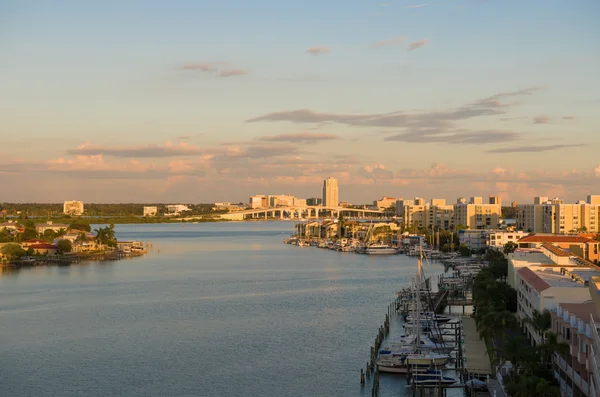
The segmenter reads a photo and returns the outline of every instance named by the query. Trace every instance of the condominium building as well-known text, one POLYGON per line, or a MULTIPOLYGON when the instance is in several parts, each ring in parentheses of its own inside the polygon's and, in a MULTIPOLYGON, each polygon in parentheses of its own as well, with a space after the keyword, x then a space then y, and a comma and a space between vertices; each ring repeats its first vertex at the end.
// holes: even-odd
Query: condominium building
POLYGON ((555 354, 553 361, 554 376, 560 384, 561 396, 600 396, 598 386, 598 362, 595 358, 598 356, 596 348, 600 345, 600 338, 598 338, 598 327, 600 327, 600 315, 595 303, 589 300, 590 288, 585 288, 588 293, 586 301, 579 303, 559 303, 556 309, 552 311, 552 321, 551 328, 552 332, 558 335, 559 341, 567 343, 570 351, 563 355, 555 354))
POLYGON ((486 246, 500 250, 502 250, 506 244, 511 243, 517 244, 521 239, 527 236, 527 233, 520 231, 512 231, 494 230, 490 230, 485 232, 486 240, 486 246))
POLYGON ((323 206, 331 208, 337 208, 339 201, 339 191, 338 182, 335 178, 331 177, 325 180, 324 180, 322 192, 323 196, 323 206))
POLYGON ((156 206, 144 206, 143 209, 143 216, 146 217, 153 217, 157 215, 158 213, 158 207, 156 206))
MULTIPOLYGON (((588 355, 590 359, 589 364, 590 375, 589 379, 590 391, 589 396, 596 396, 600 395, 600 323, 596 322, 594 317, 590 316, 590 329, 592 336, 592 341, 588 355)), ((596 307, 596 313, 600 313, 600 277, 592 277, 589 283, 590 296, 596 307)))
POLYGON ((308 206, 319 206, 323 204, 322 198, 317 198, 314 197, 306 199, 306 202, 308 206))
POLYGON ((268 197, 265 195, 257 195, 253 196, 250 196, 249 200, 249 204, 252 209, 262 208, 266 208, 269 207, 268 197))
POLYGON ((278 207, 290 207, 294 206, 294 203, 295 197, 290 195, 280 194, 282 195, 269 195, 268 198, 268 206, 273 208, 278 207))
POLYGON ((571 233, 581 231, 596 233, 600 231, 600 195, 588 195, 586 201, 582 201, 572 204, 565 204, 563 200, 556 198, 549 200, 548 197, 534 197, 534 204, 517 205, 516 214, 517 227, 523 230, 536 233, 571 233))
POLYGON ((63 213, 67 215, 76 216, 78 216, 83 215, 84 211, 84 203, 81 201, 65 201, 63 205, 63 213))
POLYGON ((532 318, 534 310, 541 312, 546 309, 550 311, 557 310, 559 304, 584 302, 590 299, 588 284, 591 276, 600 276, 600 271, 592 268, 558 268, 554 267, 536 268, 523 267, 517 271, 517 314, 524 332, 534 346, 543 342, 543 336, 530 324, 525 319, 532 318))
POLYGON ((380 209, 386 209, 396 205, 397 200, 402 200, 402 197, 396 198, 384 196, 382 199, 374 201, 373 204, 375 208, 380 209))
POLYGON ((454 207, 451 205, 447 205, 445 199, 431 199, 430 203, 426 203, 423 198, 415 197, 414 200, 407 200, 399 199, 396 203, 396 215, 402 217, 403 221, 405 225, 416 225, 420 227, 425 227, 429 229, 437 228, 446 230, 451 228, 454 224, 454 207))
POLYGON ((494 229, 498 227, 500 221, 501 209, 500 198, 490 195, 488 204, 483 204, 483 201, 481 197, 471 197, 470 201, 467 203, 464 198, 459 198, 454 206, 454 225, 462 225, 472 230, 477 229, 494 229))

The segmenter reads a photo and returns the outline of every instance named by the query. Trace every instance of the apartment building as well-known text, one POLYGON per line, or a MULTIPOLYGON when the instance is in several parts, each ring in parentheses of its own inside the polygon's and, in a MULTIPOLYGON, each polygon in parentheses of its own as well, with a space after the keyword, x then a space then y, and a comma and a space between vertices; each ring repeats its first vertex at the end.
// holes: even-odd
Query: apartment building
POLYGON ((454 224, 454 205, 446 205, 446 200, 442 199, 433 199, 427 204, 424 199, 416 196, 413 200, 407 200, 399 199, 396 203, 396 215, 402 217, 405 225, 416 225, 420 227, 425 227, 429 229, 437 228, 447 230, 451 228, 454 224))
POLYGON ((278 207, 290 207, 294 206, 294 203, 295 197, 290 195, 280 194, 282 195, 269 195, 268 198, 268 206, 273 208, 278 207))
POLYGON ((337 208, 339 201, 339 189, 338 182, 335 178, 331 177, 323 181, 322 195, 323 197, 323 205, 330 208, 337 208))
POLYGON ((252 209, 265 208, 269 207, 269 203, 268 198, 266 195, 257 195, 253 196, 249 196, 249 204, 252 209))
POLYGON ((519 248, 538 248, 548 243, 561 248, 594 263, 600 262, 600 241, 591 239, 580 235, 566 235, 544 234, 532 234, 521 238, 518 242, 519 248))
POLYGON ((396 205, 396 201, 404 199, 402 197, 396 198, 384 196, 382 199, 374 201, 373 206, 378 209, 386 209, 396 205))
POLYGON ((588 195, 586 201, 582 200, 573 204, 566 204, 563 200, 556 198, 550 200, 546 197, 534 197, 534 204, 518 205, 516 211, 516 215, 517 227, 525 231, 537 233, 571 233, 584 230, 592 233, 596 233, 600 232, 600 195, 588 195))
POLYGON ((598 335, 598 327, 600 327, 600 315, 594 302, 589 300, 591 292, 586 288, 588 294, 586 302, 578 303, 559 303, 557 308, 552 311, 552 321, 551 330, 558 335, 560 341, 569 344, 569 352, 563 356, 555 354, 553 362, 554 376, 560 384, 561 395, 577 397, 582 396, 600 396, 598 386, 598 372, 597 349, 600 344, 600 339, 598 335))
POLYGON ((526 267, 520 268, 517 272, 517 314, 524 332, 533 346, 543 342, 543 336, 536 332, 533 326, 524 320, 532 317, 534 310, 541 312, 546 309, 550 311, 558 309, 559 304, 584 302, 590 299, 588 280, 593 276, 600 276, 600 270, 589 268, 558 268, 551 266, 534 268, 526 267))
POLYGON ((487 247, 494 248, 498 250, 503 250, 504 247, 508 242, 517 244, 521 239, 528 235, 526 232, 520 231, 512 231, 494 230, 490 230, 485 232, 486 245, 487 247))
POLYGON ((468 203, 464 198, 459 198, 454 206, 454 225, 462 225, 472 230, 491 229, 497 228, 500 222, 501 210, 500 198, 490 195, 488 204, 483 204, 482 197, 471 197, 468 203))
POLYGON ((63 206, 63 213, 66 215, 76 216, 80 216, 83 215, 84 211, 84 203, 81 201, 64 201, 63 206))
MULTIPOLYGON (((590 315, 590 328, 592 336, 592 342, 590 347, 589 358, 590 358, 589 365, 590 375, 589 379, 590 391, 589 396, 596 396, 600 395, 600 324, 590 315)), ((592 277, 589 283, 590 296, 596 307, 596 313, 600 313, 600 277, 592 277)))

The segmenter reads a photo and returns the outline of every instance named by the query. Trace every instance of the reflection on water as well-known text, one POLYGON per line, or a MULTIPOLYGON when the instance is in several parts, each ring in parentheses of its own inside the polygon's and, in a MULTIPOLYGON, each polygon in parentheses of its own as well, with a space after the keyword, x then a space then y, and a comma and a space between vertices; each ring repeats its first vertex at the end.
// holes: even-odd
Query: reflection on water
MULTIPOLYGON (((100 262, 61 267, 41 267, 16 270, 3 269, 0 281, 0 386, 3 395, 18 396, 50 395, 71 396, 125 395, 130 396, 369 396, 371 389, 359 387, 359 373, 368 358, 369 347, 396 291, 409 284, 415 269, 412 259, 401 256, 378 258, 284 245, 282 234, 292 232, 293 224, 284 222, 253 223, 117 225, 118 239, 147 241, 153 244, 153 250, 145 257, 115 262, 100 262)), ((382 397, 404 395, 406 383, 402 377, 382 377, 382 397)), ((427 270, 440 272, 440 266, 433 265, 427 270)))

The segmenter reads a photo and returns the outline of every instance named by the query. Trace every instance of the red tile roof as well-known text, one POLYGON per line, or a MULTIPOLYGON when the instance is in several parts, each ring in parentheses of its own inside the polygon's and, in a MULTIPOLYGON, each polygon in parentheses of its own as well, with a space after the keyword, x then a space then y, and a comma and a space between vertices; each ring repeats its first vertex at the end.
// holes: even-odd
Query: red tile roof
POLYGON ((541 292, 551 287, 552 286, 541 278, 534 272, 530 268, 524 267, 520 269, 519 268, 518 273, 521 277, 524 280, 533 287, 536 291, 541 292))
POLYGON ((546 242, 547 243, 542 244, 542 247, 546 249, 552 253, 560 257, 568 257, 573 256, 573 254, 566 251, 559 247, 554 246, 550 243, 546 242))
POLYGON ((534 234, 520 238, 519 243, 576 243, 582 243, 593 242, 593 240, 582 236, 574 235, 551 235, 534 234))
POLYGON ((47 243, 39 243, 41 244, 37 244, 29 246, 28 248, 37 249, 58 249, 57 247, 51 244, 47 243))

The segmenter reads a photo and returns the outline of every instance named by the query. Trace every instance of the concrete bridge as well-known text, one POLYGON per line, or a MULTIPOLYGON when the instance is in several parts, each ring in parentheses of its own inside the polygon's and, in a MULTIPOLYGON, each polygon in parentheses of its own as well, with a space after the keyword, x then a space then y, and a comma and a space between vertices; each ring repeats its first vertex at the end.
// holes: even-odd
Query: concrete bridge
POLYGON ((367 214, 375 217, 384 215, 384 210, 374 210, 353 208, 337 207, 311 206, 285 206, 287 207, 261 208, 232 212, 220 215, 222 219, 234 220, 255 219, 265 218, 264 219, 280 217, 278 218, 283 219, 287 213, 289 218, 305 218, 307 219, 324 217, 328 213, 333 217, 337 217, 341 214, 347 217, 365 218, 367 214))

